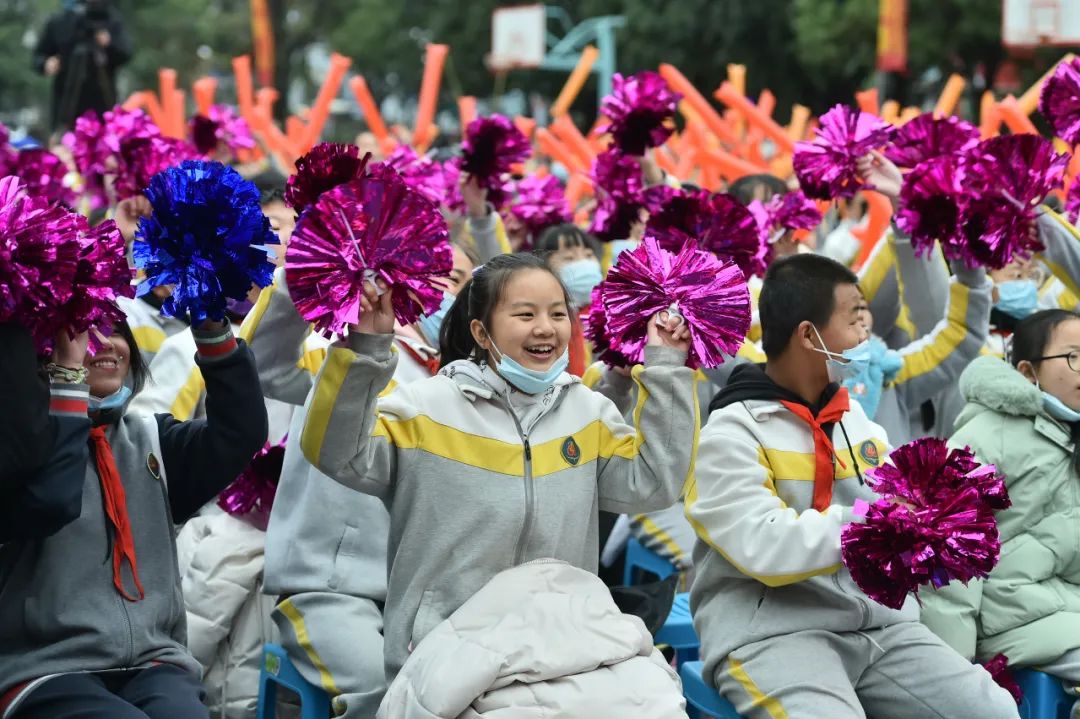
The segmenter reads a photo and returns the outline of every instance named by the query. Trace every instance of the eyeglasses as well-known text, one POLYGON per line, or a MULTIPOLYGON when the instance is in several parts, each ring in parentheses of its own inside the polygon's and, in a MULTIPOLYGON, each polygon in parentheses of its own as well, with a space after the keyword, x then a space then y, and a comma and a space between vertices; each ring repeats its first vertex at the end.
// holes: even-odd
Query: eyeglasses
POLYGON ((1073 351, 1068 353, 1050 356, 1038 357, 1033 361, 1042 361, 1062 358, 1066 359, 1070 369, 1075 372, 1080 373, 1080 351, 1073 351))

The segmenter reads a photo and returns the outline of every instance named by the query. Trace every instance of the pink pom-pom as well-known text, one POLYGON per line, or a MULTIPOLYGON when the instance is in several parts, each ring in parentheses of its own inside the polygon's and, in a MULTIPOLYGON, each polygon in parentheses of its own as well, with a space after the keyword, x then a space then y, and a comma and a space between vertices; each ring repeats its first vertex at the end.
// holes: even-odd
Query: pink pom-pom
POLYGON ((22 179, 24 187, 28 194, 66 205, 71 206, 77 201, 77 194, 65 181, 68 175, 68 168, 58 156, 44 149, 32 149, 18 152, 14 173, 22 179))
POLYGON ((286 438, 277 444, 266 444, 252 459, 237 479, 218 495, 217 505, 232 516, 244 519, 265 532, 282 472, 286 438))
POLYGON ((999 653, 991 659, 982 663, 983 668, 987 671, 998 685, 1008 691, 1019 706, 1023 698, 1023 692, 1016 679, 1008 669, 1009 663, 1007 656, 1003 654, 999 653))
POLYGON ((29 329, 39 345, 49 340, 62 325, 62 310, 73 294, 80 250, 78 239, 79 225, 78 216, 43 198, 29 196, 16 176, 0 178, 0 322, 15 322, 29 329))
POLYGON ((531 154, 531 146, 528 139, 507 117, 496 114, 488 117, 477 118, 467 126, 463 142, 460 169, 488 189, 488 201, 498 207, 505 203, 506 177, 514 164, 524 162, 531 154))
POLYGON ((966 240, 965 257, 969 264, 998 269, 1009 263, 1015 255, 1026 256, 1042 250, 1042 245, 1032 237, 1037 215, 1037 207, 1052 190, 1061 187, 1069 156, 1055 153, 1051 142, 1033 134, 1001 136, 984 141, 963 157, 964 183, 969 196, 961 214, 960 223, 966 240))
POLYGON ((591 343, 594 358, 612 368, 628 368, 633 366, 634 362, 613 347, 607 335, 607 314, 602 299, 600 285, 592 291, 589 311, 585 321, 584 336, 591 343))
POLYGON ((671 90, 664 79, 656 72, 644 71, 626 78, 617 73, 613 77, 613 93, 603 99, 600 112, 610 120, 596 131, 603 133, 611 133, 616 148, 630 155, 642 156, 647 148, 661 146, 674 132, 674 117, 681 95, 671 90))
POLYGON ((716 367, 738 350, 750 326, 750 298, 744 277, 737 265, 723 262, 711 253, 697 249, 693 242, 687 242, 676 254, 663 249, 657 239, 647 236, 637 248, 623 252, 601 286, 600 294, 607 320, 606 332, 611 346, 635 364, 643 361, 649 323, 658 312, 673 309, 684 318, 690 332, 691 345, 687 362, 690 367, 716 367))
POLYGON ((289 178, 285 193, 286 204, 301 213, 316 202, 322 194, 340 185, 364 176, 367 164, 371 156, 369 152, 361 159, 358 146, 325 142, 315 145, 308 153, 296 160, 296 173, 289 178))
POLYGON ((673 196, 658 214, 651 215, 645 232, 657 238, 665 249, 676 252, 688 239, 720 257, 735 262, 747 277, 763 274, 764 270, 761 236, 757 222, 749 210, 730 194, 711 194, 704 189, 673 196))
POLYGON ((899 167, 909 169, 932 158, 964 152, 974 147, 981 140, 978 128, 971 124, 954 116, 940 117, 927 113, 913 118, 896 131, 891 144, 885 151, 885 156, 899 167))
POLYGON ((195 114, 189 122, 189 133, 192 143, 200 154, 210 157, 214 156, 222 144, 233 155, 238 150, 256 148, 256 143, 247 122, 230 107, 222 105, 211 105, 207 115, 195 114))
POLYGON ((968 199, 962 181, 958 158, 951 156, 939 156, 919 164, 905 177, 901 192, 896 222, 898 228, 909 235, 916 254, 927 256, 933 251, 936 241, 940 241, 945 255, 951 259, 963 257, 966 241, 960 227, 961 212, 968 199))
POLYGON ((182 140, 157 136, 144 136, 125 139, 121 144, 114 186, 117 200, 123 200, 140 194, 148 187, 153 176, 167 169, 180 166, 185 160, 196 159, 201 155, 195 147, 182 140))
POLYGON ((596 156, 591 171, 591 176, 597 191, 598 203, 589 231, 603 241, 611 241, 629 238, 633 225, 641 221, 644 204, 643 192, 644 188, 641 167, 637 160, 617 150, 608 150, 596 156))
MULTIPOLYGON (((102 348, 98 332, 106 336, 112 333, 114 326, 126 318, 117 301, 119 297, 134 298, 136 289, 132 283, 134 273, 127 261, 125 241, 117 225, 111 219, 91 229, 83 216, 77 216, 79 253, 71 300, 63 308, 57 321, 72 337, 95 328, 99 331, 89 333, 89 351, 94 354, 102 348)), ((38 342, 42 350, 51 350, 51 336, 48 342, 38 342)))
POLYGON ((537 237, 545 228, 571 221, 571 213, 561 184, 556 177, 550 175, 543 178, 529 176, 516 183, 516 196, 509 206, 509 211, 525 226, 532 237, 537 237))
POLYGON ((399 173, 407 185, 419 192, 436 205, 443 204, 447 194, 447 176, 442 166, 438 163, 425 156, 418 156, 412 148, 406 145, 399 145, 386 160, 385 164, 399 173))
POLYGON ((898 610, 908 593, 917 593, 920 586, 942 587, 952 581, 965 582, 989 575, 1000 555, 1000 542, 994 511, 1010 506, 1004 482, 993 466, 980 465, 969 450, 948 448, 944 439, 922 438, 894 450, 886 464, 867 473, 868 484, 884 498, 870 506, 863 524, 850 524, 843 529, 841 541, 844 562, 858 586, 875 601, 898 610))
POLYGON ((757 222, 765 243, 771 245, 780 239, 787 231, 803 229, 812 230, 822 222, 822 215, 816 204, 800 191, 793 191, 780 195, 775 195, 764 203, 758 200, 753 201, 747 206, 757 222))
POLYGON ((1044 84, 1040 94, 1039 109, 1054 130, 1055 134, 1071 146, 1080 143, 1080 58, 1075 58, 1067 62, 1060 62, 1052 75, 1044 84))
POLYGON ((793 166, 801 187, 807 196, 817 199, 851 198, 863 187, 857 175, 857 160, 875 149, 883 147, 889 143, 894 130, 891 126, 873 115, 838 104, 823 115, 813 141, 796 143, 793 166))
POLYGON ((291 295, 301 316, 325 334, 341 334, 359 319, 364 284, 381 279, 392 293, 395 315, 401 324, 412 324, 422 314, 436 311, 444 294, 434 280, 449 275, 453 265, 447 225, 437 207, 416 191, 409 188, 394 170, 376 163, 365 176, 326 192, 301 216, 286 254, 286 276, 291 295))

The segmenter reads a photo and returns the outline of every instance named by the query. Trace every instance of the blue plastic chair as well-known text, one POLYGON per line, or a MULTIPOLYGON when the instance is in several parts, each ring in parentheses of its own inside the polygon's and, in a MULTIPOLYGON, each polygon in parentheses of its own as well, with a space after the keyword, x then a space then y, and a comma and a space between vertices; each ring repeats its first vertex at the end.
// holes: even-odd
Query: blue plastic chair
POLYGON ((690 661, 683 664, 679 671, 683 686, 683 692, 687 702, 687 713, 691 719, 699 719, 702 714, 720 719, 740 719, 732 704, 720 696, 718 692, 707 685, 702 675, 703 664, 699 661, 690 661))
POLYGON ((626 549, 623 584, 627 586, 633 586, 640 583, 640 572, 648 572, 657 576, 658 580, 662 580, 675 573, 677 569, 671 562, 645 547, 635 538, 631 537, 628 541, 626 549))
POLYGON ((329 719, 331 704, 329 695, 322 689, 305 680, 290 660, 286 652, 280 645, 267 643, 263 649, 263 661, 260 674, 257 719, 275 719, 278 684, 298 694, 301 702, 301 719, 329 719))
POLYGON ((1014 671, 1014 675, 1023 692, 1020 708, 1021 719, 1068 719, 1072 707, 1077 698, 1067 694, 1060 680, 1043 672, 1027 669, 1014 671))
POLYGON ((655 636, 655 643, 672 647, 675 651, 676 668, 680 668, 685 662, 698 660, 699 656, 700 642, 693 625, 689 602, 689 593, 681 593, 676 596, 670 613, 662 628, 655 636))

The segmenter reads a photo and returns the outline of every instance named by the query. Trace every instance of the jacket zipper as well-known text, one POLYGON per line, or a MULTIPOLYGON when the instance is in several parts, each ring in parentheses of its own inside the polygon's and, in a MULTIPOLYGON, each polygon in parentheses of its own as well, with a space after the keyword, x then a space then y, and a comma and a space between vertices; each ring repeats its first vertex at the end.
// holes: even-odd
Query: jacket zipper
POLYGON ((521 532, 514 553, 514 566, 521 564, 526 544, 532 527, 534 510, 535 496, 532 478, 532 462, 531 447, 528 435, 522 428, 520 421, 514 412, 512 407, 507 403, 507 408, 514 422, 515 427, 523 443, 524 453, 524 471, 523 476, 525 495, 525 513, 521 532))

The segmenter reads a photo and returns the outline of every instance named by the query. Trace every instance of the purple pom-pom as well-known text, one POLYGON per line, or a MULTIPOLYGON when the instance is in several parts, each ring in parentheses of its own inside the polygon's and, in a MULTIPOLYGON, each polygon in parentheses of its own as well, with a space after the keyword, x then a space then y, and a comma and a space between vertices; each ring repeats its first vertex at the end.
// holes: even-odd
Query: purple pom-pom
POLYGON ((371 157, 370 152, 361 159, 358 146, 324 142, 316 145, 306 154, 296 161, 296 173, 289 178, 285 193, 285 203, 299 213, 315 203, 322 194, 340 185, 364 176, 367 164, 371 157))
POLYGON ((910 235, 912 244, 917 254, 925 256, 932 252, 936 241, 940 241, 944 252, 951 259, 963 256, 966 242, 960 226, 961 212, 967 201, 958 158, 951 156, 939 156, 919 164, 905 177, 901 192, 896 222, 899 229, 910 235))
POLYGON ((18 152, 14 171, 23 181, 24 187, 29 194, 69 206, 74 205, 78 196, 66 180, 69 173, 68 168, 58 156, 44 149, 30 149, 18 152))
POLYGON ((952 581, 965 582, 989 575, 1000 555, 1000 542, 994 511, 1010 506, 1004 482, 993 466, 981 466, 967 449, 949 449, 944 439, 922 438, 895 449, 886 464, 867 473, 868 484, 884 498, 869 506, 864 523, 849 524, 842 532, 842 559, 859 587, 875 601, 898 610, 909 592, 917 594, 920 586, 942 587, 952 581))
POLYGON ((873 115, 838 104, 822 116, 813 141, 796 143, 793 166, 801 187, 807 196, 817 199, 851 198, 863 187, 857 175, 857 160, 875 149, 883 147, 889 143, 894 130, 891 126, 873 115))
POLYGON ((168 169, 180 166, 184 161, 198 159, 201 155, 195 147, 182 140, 157 136, 127 138, 121 143, 114 185, 116 199, 123 200, 138 195, 146 189, 154 176, 168 169))
POLYGON ((939 156, 952 155, 969 150, 980 142, 980 134, 978 128, 971 124, 954 116, 940 117, 927 113, 913 118, 896 131, 891 144, 885 151, 885 156, 900 168, 909 169, 925 161, 939 156))
POLYGON ((16 176, 0 178, 0 322, 15 322, 29 329, 39 346, 48 342, 63 325, 63 308, 73 295, 80 251, 78 236, 80 225, 78 216, 43 198, 29 196, 16 176))
POLYGON ((629 238, 633 225, 641 221, 644 204, 643 190, 644 186, 641 167, 637 160, 613 148, 600 154, 595 158, 590 174, 597 191, 598 203, 589 231, 603 241, 611 241, 629 238))
POLYGON ((607 320, 606 333, 612 347, 634 364, 643 362, 648 324, 657 313, 668 309, 679 312, 689 328, 691 345, 687 362, 690 367, 715 367, 722 363, 726 356, 734 356, 750 327, 750 305, 749 292, 741 270, 735 264, 725 263, 709 252, 698 250, 690 240, 676 253, 663 249, 657 239, 647 236, 637 248, 623 252, 600 287, 600 296, 607 320))
POLYGON ((584 326, 584 336, 591 343, 594 358, 612 368, 631 368, 635 363, 612 346, 607 333, 607 314, 602 299, 600 285, 592 290, 591 302, 584 326))
POLYGON ((752 201, 747 207, 758 223, 764 242, 770 245, 780 240, 787 231, 803 229, 811 230, 818 226, 822 220, 822 215, 816 204, 800 191, 794 191, 779 195, 775 195, 764 203, 758 200, 752 201))
POLYGON ((1080 143, 1080 58, 1075 58, 1067 62, 1063 61, 1058 64, 1053 74, 1044 84, 1040 95, 1039 108, 1044 117, 1048 120, 1056 135, 1071 146, 1080 143))
POLYGON ((286 278, 299 314, 324 334, 341 334, 359 319, 364 284, 381 279, 392 293, 395 316, 403 324, 413 324, 421 314, 435 312, 444 294, 436 280, 449 274, 453 266, 447 224, 436 206, 408 185, 394 169, 376 163, 364 177, 337 187, 321 196, 299 220, 286 254, 286 278))
POLYGON ((761 236, 757 222, 749 210, 731 195, 710 193, 704 189, 674 195, 658 214, 651 215, 645 231, 659 240, 662 247, 670 251, 678 251, 687 240, 697 243, 699 247, 736 263, 747 277, 764 273, 761 236))
POLYGON ((244 519, 265 532, 283 467, 286 438, 279 443, 272 445, 268 443, 252 459, 237 479, 221 492, 217 502, 218 506, 232 516, 244 519))
POLYGON ((536 237, 547 227, 571 221, 571 214, 562 185, 556 177, 550 175, 543 178, 529 176, 515 183, 516 195, 508 209, 525 226, 532 237, 536 237))
POLYGON ((528 139, 507 117, 496 114, 488 117, 477 118, 467 126, 462 146, 462 156, 460 160, 460 169, 488 189, 488 201, 498 207, 504 204, 507 190, 506 177, 514 164, 524 162, 531 155, 531 146, 528 139))
POLYGON ((195 114, 189 122, 189 134, 192 143, 202 155, 213 157, 222 144, 232 155, 242 149, 252 149, 257 146, 247 122, 230 107, 222 105, 211 105, 207 115, 195 114))
POLYGON ((610 121, 597 129, 598 133, 611 133, 616 147, 627 155, 642 156, 647 148, 660 146, 670 137, 674 130, 673 120, 677 105, 682 96, 669 88, 665 80, 656 72, 644 71, 626 78, 616 72, 613 78, 613 93, 602 100, 601 111, 610 121))
POLYGON ((447 176, 441 164, 425 156, 418 156, 412 148, 406 145, 399 145, 386 160, 385 164, 399 173, 407 185, 419 192, 436 205, 443 204, 447 194, 447 176))
POLYGON ((966 239, 965 258, 969 264, 976 264, 995 269, 1005 266, 1017 255, 1024 256, 1043 250, 1042 245, 1032 237, 1037 215, 1037 207, 1052 190, 1061 187, 1069 156, 1055 153, 1051 142, 1034 134, 1000 136, 984 141, 965 155, 963 161, 964 185, 969 197, 961 214, 960 223, 966 239))
POLYGON ((983 668, 987 671, 998 685, 1008 691, 1018 705, 1022 704, 1023 692, 1016 679, 1008 669, 1009 663, 1007 656, 1005 654, 999 653, 991 659, 982 663, 983 668))

